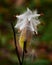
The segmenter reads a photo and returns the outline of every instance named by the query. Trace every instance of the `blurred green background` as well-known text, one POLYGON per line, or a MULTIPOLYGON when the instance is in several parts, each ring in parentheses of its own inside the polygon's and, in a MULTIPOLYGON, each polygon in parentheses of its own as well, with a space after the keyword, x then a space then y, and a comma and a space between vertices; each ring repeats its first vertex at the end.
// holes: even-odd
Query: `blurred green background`
MULTIPOLYGON (((24 65, 26 64, 27 65, 52 65, 52 0, 0 0, 0 65, 17 65, 18 64, 18 60, 15 52, 15 48, 14 44, 13 33, 11 26, 11 21, 12 23, 13 21, 14 27, 17 20, 15 16, 20 14, 26 11, 27 7, 31 9, 32 10, 33 10, 37 9, 38 11, 38 13, 43 13, 44 15, 40 17, 39 18, 41 23, 38 27, 38 35, 37 36, 33 36, 32 40, 32 44, 31 51, 32 49, 37 52, 34 52, 34 55, 32 52, 32 57, 30 55, 28 55, 26 59, 26 56, 24 60, 24 65), (32 60, 32 58, 33 57, 36 55, 37 53, 37 57, 32 60)), ((16 35, 17 41, 18 39, 18 35, 16 35)), ((19 52, 21 53, 20 50, 19 48, 19 52)))

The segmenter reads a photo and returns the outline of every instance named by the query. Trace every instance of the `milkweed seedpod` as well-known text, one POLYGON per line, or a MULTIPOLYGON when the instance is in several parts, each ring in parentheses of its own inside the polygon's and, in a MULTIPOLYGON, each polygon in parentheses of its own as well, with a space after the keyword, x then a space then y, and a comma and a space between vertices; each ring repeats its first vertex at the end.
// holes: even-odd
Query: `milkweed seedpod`
POLYGON ((34 33, 34 31, 37 35, 37 25, 41 23, 40 22, 38 18, 40 15, 41 14, 37 14, 37 10, 36 10, 32 12, 28 7, 27 10, 25 13, 15 17, 19 18, 18 19, 18 21, 16 25, 15 24, 15 28, 20 29, 21 32, 19 40, 19 44, 23 51, 24 40, 25 41, 26 39, 27 45, 26 43, 26 47, 29 46, 30 42, 31 42, 32 36, 34 33))
POLYGON ((21 33, 20 35, 19 42, 21 44, 19 44, 23 51, 24 41, 26 41, 26 47, 29 48, 30 44, 28 43, 31 43, 32 33, 31 31, 25 28, 24 28, 21 33))

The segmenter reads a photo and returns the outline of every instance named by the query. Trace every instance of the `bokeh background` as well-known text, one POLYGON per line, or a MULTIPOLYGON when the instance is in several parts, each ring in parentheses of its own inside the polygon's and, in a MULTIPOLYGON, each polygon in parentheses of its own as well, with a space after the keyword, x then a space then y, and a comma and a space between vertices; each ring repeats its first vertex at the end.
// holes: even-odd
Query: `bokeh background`
MULTIPOLYGON (((34 35, 32 39, 32 41, 31 48, 29 52, 31 54, 26 55, 25 59, 24 60, 24 65, 52 65, 52 0, 0 0, 0 65, 17 65, 18 63, 18 59, 15 52, 15 48, 13 36, 13 32, 11 26, 11 21, 14 25, 14 27, 17 20, 17 18, 15 16, 20 14, 26 11, 27 7, 31 9, 32 10, 33 10, 37 9, 38 11, 38 13, 43 13, 44 15, 40 17, 39 18, 41 23, 38 27, 38 35, 34 35)), ((17 31, 16 37, 18 42, 19 33, 17 31)), ((21 55, 21 51, 19 47, 20 56, 21 55)))

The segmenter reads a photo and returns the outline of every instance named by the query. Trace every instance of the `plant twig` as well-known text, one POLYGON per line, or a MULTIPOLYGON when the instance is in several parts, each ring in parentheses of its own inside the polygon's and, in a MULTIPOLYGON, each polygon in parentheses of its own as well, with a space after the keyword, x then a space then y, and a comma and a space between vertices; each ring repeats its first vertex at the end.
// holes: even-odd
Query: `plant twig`
POLYGON ((13 31, 14 39, 15 46, 16 52, 19 62, 20 65, 23 63, 21 62, 18 50, 16 40, 16 36, 14 27, 12 22, 11 21, 11 26, 13 31))
POLYGON ((22 64, 20 65, 23 65, 24 58, 24 54, 26 50, 26 41, 24 41, 23 51, 22 60, 22 64))

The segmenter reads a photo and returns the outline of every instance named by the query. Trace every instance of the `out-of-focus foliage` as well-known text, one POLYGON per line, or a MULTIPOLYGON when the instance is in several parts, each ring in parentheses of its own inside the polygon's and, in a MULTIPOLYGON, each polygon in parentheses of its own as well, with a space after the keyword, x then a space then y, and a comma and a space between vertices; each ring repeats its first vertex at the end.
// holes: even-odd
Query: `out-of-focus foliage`
MULTIPOLYGON (((14 40, 13 39, 13 34, 11 26, 11 24, 9 23, 13 22, 15 26, 16 20, 17 20, 15 16, 20 14, 24 12, 24 10, 25 12, 28 6, 31 10, 33 10, 37 9, 38 11, 38 13, 42 13, 45 15, 40 17, 39 18, 41 23, 38 27, 38 35, 36 36, 34 35, 32 39, 32 45, 31 46, 33 47, 30 47, 36 51, 35 54, 37 54, 37 58, 34 58, 32 62, 32 57, 31 56, 29 57, 28 55, 27 60, 25 56, 25 58, 24 65, 26 64, 27 65, 51 65, 52 61, 52 0, 0 0, 0 65, 17 65, 18 63, 18 59, 15 52, 14 40)), ((18 33, 16 38, 17 38, 18 41, 18 33)), ((20 53, 20 48, 19 51, 20 53)))

